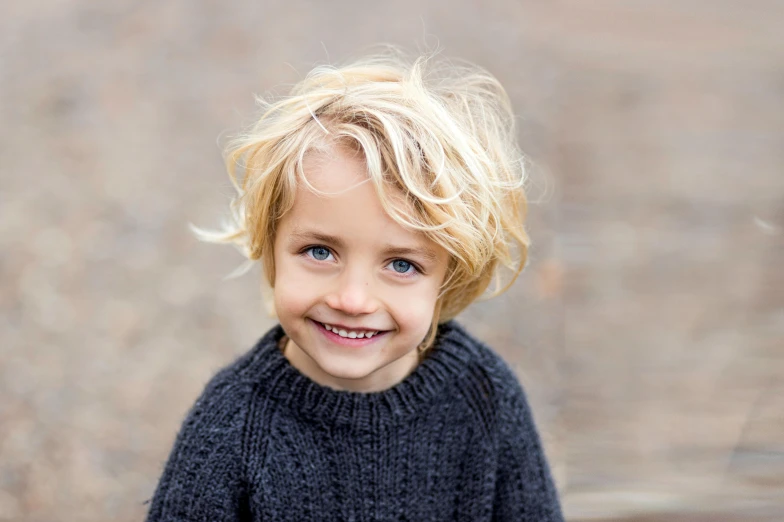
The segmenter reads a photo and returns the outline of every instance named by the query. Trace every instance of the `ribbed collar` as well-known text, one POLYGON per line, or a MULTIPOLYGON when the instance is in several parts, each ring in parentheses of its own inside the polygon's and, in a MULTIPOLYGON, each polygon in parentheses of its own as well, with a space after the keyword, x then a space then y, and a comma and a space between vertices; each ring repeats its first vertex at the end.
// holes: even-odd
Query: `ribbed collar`
POLYGON ((475 358, 476 349, 475 342, 461 326, 452 320, 439 326, 436 341, 424 360, 403 381, 391 388, 380 392, 363 393, 347 391, 338 391, 314 382, 290 364, 277 346, 284 333, 282 327, 277 325, 264 335, 244 360, 239 371, 243 379, 249 379, 258 385, 263 394, 271 397, 282 406, 300 414, 305 418, 325 424, 346 426, 362 430, 373 430, 386 425, 397 423, 411 416, 424 411, 442 397, 445 389, 468 371, 470 361, 475 358))

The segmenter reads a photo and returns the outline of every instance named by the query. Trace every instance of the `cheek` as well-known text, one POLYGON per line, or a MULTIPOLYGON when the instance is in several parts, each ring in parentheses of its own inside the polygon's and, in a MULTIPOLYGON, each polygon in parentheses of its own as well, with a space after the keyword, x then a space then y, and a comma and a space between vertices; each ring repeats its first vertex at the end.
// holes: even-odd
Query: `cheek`
POLYGON ((423 334, 427 331, 433 318, 433 314, 438 293, 437 289, 428 287, 419 289, 416 293, 406 292, 401 292, 395 296, 394 303, 394 312, 395 319, 399 326, 423 334))
POLYGON ((293 287, 284 283, 277 286, 274 292, 274 305, 279 320, 284 323, 304 317, 312 310, 316 301, 313 295, 300 291, 293 287))
POLYGON ((293 266, 284 259, 276 264, 274 292, 275 307, 279 315, 291 315, 300 314, 304 312, 309 308, 311 299, 313 295, 313 289, 307 278, 296 271, 296 267, 293 266))

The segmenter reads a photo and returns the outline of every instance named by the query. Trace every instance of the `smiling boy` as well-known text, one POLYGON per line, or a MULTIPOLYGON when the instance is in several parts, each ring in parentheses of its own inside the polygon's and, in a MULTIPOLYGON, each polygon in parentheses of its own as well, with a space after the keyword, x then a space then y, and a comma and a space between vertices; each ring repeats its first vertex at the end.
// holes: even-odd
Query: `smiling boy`
POLYGON ((558 496, 526 398, 517 378, 501 358, 452 319, 485 292, 501 265, 512 269, 512 281, 524 266, 529 239, 522 225, 525 213, 524 172, 514 133, 514 120, 506 94, 495 78, 478 68, 431 68, 427 58, 412 62, 385 54, 339 68, 317 68, 285 98, 267 106, 255 126, 233 143, 226 161, 238 191, 227 231, 201 234, 203 239, 236 244, 250 260, 260 260, 278 323, 251 350, 214 376, 184 421, 153 498, 147 521, 371 521, 560 522, 562 518, 558 496))

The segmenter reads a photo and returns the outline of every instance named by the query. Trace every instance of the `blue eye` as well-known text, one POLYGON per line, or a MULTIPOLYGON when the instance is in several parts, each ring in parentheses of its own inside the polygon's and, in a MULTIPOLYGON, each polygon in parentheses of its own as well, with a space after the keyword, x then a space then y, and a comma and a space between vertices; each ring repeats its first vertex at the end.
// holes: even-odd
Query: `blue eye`
POLYGON ((397 273, 404 274, 409 273, 409 269, 414 268, 413 264, 407 261, 399 259, 392 262, 391 264, 393 268, 397 273))
POLYGON ((321 261, 326 260, 330 255, 330 251, 326 248, 317 246, 315 247, 310 247, 308 250, 311 254, 314 259, 321 261))

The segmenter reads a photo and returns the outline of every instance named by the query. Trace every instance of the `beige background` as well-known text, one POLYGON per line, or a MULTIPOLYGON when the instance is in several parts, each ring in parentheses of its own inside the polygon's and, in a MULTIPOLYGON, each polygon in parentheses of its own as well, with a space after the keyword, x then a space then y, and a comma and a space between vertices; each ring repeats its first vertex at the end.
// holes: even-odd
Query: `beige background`
POLYGON ((185 224, 215 225, 231 192, 222 167, 218 138, 249 120, 254 93, 283 92, 315 63, 342 60, 379 41, 430 48, 486 66, 507 86, 521 119, 521 142, 540 167, 532 173, 530 229, 534 242, 529 268, 510 294, 467 311, 462 321, 515 365, 530 394, 570 519, 703 520, 781 520, 784 516, 784 261, 784 3, 773 1, 513 1, 281 2, 28 0, 0 5, 0 521, 141 520, 179 424, 209 376, 249 347, 271 324, 261 312, 258 273, 224 283, 221 279, 241 262, 234 250, 198 244, 185 224))

